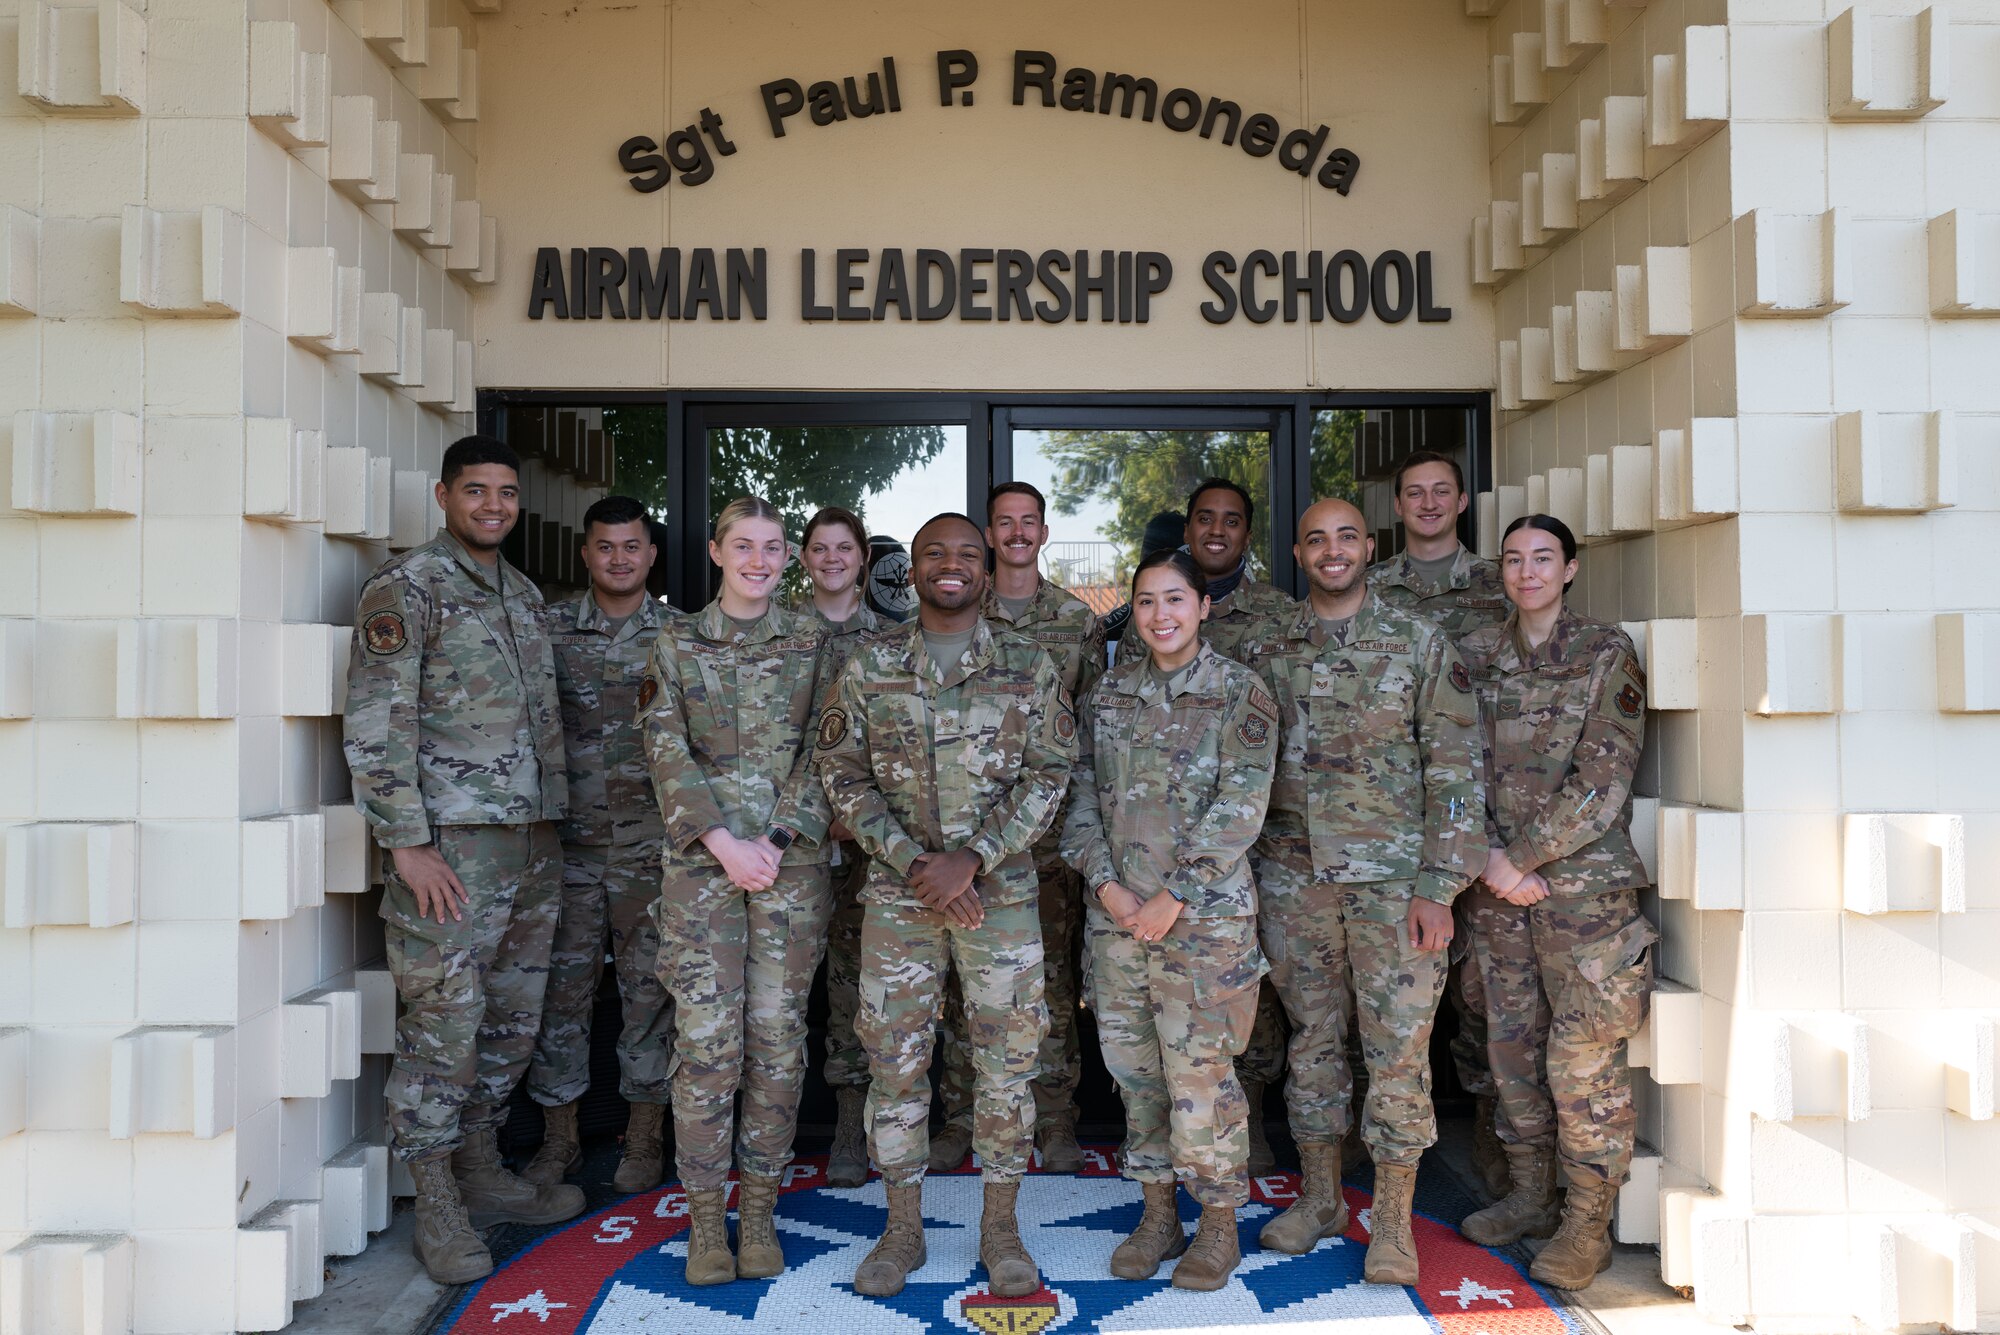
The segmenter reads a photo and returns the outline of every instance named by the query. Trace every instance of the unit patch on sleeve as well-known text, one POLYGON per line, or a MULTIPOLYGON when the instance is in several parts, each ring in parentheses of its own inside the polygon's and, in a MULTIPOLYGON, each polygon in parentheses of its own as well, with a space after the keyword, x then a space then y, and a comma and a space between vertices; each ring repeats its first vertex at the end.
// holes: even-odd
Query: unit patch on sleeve
POLYGON ((364 641, 370 653, 378 657, 390 657, 399 653, 407 646, 408 640, 404 619, 399 612, 392 610, 381 610, 368 617, 363 624, 364 641))
POLYGON ((1627 719, 1637 719, 1640 715, 1643 704, 1643 697, 1637 685, 1628 680, 1615 697, 1616 706, 1627 719))
POLYGON ((1073 711, 1066 707, 1059 707, 1053 725, 1055 733, 1059 740, 1066 744, 1074 741, 1076 736, 1076 721, 1073 711))
POLYGON ((1261 749, 1268 744, 1270 733, 1270 722, 1264 714, 1254 709, 1243 716, 1237 731, 1239 739, 1245 746, 1254 749, 1261 749))
POLYGON ((643 710, 649 706, 657 696, 659 688, 658 680, 649 674, 641 683, 637 696, 639 709, 643 710))
POLYGON ((1449 674, 1452 683, 1459 691, 1469 693, 1472 688, 1469 673, 1463 662, 1455 662, 1451 668, 1449 674))
POLYGON ((822 713, 816 742, 821 750, 835 749, 846 737, 848 732, 848 718, 846 712, 838 706, 829 706, 822 713))

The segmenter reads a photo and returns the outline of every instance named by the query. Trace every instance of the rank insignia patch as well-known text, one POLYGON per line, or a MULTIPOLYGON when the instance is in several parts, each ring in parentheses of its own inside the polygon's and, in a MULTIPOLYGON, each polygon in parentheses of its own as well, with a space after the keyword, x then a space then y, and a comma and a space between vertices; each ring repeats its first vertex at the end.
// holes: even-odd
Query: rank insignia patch
POLYGON ((847 736, 848 719, 844 710, 836 706, 826 708, 822 714, 817 739, 818 746, 822 749, 831 749, 839 745, 847 736))
POLYGON ((364 639, 369 652, 379 657, 390 657, 400 652, 407 646, 407 634, 404 621, 400 613, 385 609, 367 618, 363 627, 364 639))

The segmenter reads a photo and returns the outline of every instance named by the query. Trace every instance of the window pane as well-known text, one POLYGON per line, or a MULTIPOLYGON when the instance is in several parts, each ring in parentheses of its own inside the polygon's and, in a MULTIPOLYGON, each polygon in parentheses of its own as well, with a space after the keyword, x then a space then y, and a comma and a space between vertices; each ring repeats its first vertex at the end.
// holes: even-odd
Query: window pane
MULTIPOLYGON (((1317 412, 1312 435, 1311 476, 1313 499, 1339 497, 1358 503, 1375 537, 1377 561, 1399 554, 1403 548, 1403 534, 1393 509, 1394 472, 1403 459, 1422 449, 1456 460, 1470 483, 1472 475, 1471 445, 1472 416, 1466 409, 1452 408, 1336 409, 1317 412)), ((1470 506, 1459 522, 1461 540, 1469 544, 1474 540, 1470 506)))
POLYGON ((1101 613, 1123 602, 1148 523, 1157 515, 1172 514, 1173 545, 1179 545, 1187 494, 1206 476, 1223 476, 1242 485, 1254 500, 1252 535, 1247 557, 1251 574, 1262 581, 1270 579, 1270 435, 1263 431, 1170 430, 1016 430, 1013 434, 1013 477, 1036 485, 1048 497, 1051 540, 1043 553, 1044 574, 1072 589, 1101 613))

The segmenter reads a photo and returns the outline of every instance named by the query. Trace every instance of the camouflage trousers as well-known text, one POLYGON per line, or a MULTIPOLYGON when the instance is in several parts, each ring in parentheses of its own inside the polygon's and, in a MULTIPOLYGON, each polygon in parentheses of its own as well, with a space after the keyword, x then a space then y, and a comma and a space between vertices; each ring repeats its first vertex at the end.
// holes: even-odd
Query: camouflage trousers
POLYGON ((665 1103, 670 1100, 674 1007, 657 974, 658 936, 650 911, 660 895, 662 839, 612 846, 564 845, 561 906, 552 949, 542 1025, 525 1083, 531 1099, 545 1107, 573 1103, 588 1090, 592 1016, 605 959, 608 932, 622 1006, 623 1022, 617 1045, 621 1095, 630 1102, 665 1103))
POLYGON ((867 1059, 855 1031, 859 1003, 860 947, 864 906, 858 898, 867 875, 869 856, 855 843, 843 842, 838 845, 839 864, 832 868, 832 910, 828 934, 826 961, 829 1011, 825 1037, 826 1052, 822 1075, 831 1088, 865 1087, 869 1081, 867 1059))
POLYGON ((1163 941, 1141 943, 1094 904, 1088 910, 1087 933, 1092 962, 1092 1001, 1104 1060, 1124 1100, 1126 1129, 1121 1158, 1124 1176, 1143 1183, 1183 1182, 1201 1205, 1240 1207, 1248 1203, 1249 1109, 1232 1060, 1248 1040, 1257 1010, 1258 981, 1265 971, 1254 916, 1181 918, 1163 941))
POLYGON ((779 1177, 791 1160, 799 1103, 806 1072, 806 1002, 825 945, 831 900, 825 865, 785 866, 768 890, 747 894, 732 884, 717 866, 670 861, 664 869, 661 895, 656 903, 660 977, 677 1007, 672 1094, 677 1172, 690 1191, 723 1188, 731 1163, 732 1131, 739 1171, 779 1177), (735 1113, 738 1091, 743 1095, 740 1121, 735 1113))
POLYGON ((858 1035, 871 1061, 866 1113, 872 1157, 889 1185, 909 1185, 923 1179, 929 1152, 929 1071, 935 1034, 945 1005, 945 979, 954 968, 963 985, 965 1018, 975 1074, 973 1144, 989 1181, 1017 1180, 1029 1169, 1035 1106, 1031 1086, 1048 1026, 1039 915, 1034 902, 988 906, 979 928, 962 928, 939 913, 913 907, 868 903, 864 910, 858 1035))
POLYGON ((1260 884, 1260 932, 1274 983, 1292 1023, 1286 1103, 1291 1132, 1299 1142, 1336 1143, 1345 1136, 1353 1119, 1354 1081, 1347 1050, 1349 1027, 1357 1028, 1368 1079, 1360 1132, 1375 1162, 1413 1166, 1436 1138, 1428 1046, 1448 966, 1445 952, 1417 952, 1408 934, 1407 915, 1414 882, 1315 883, 1266 859, 1260 884))
POLYGON ((427 1159, 457 1148, 464 1130, 496 1129, 504 1122, 506 1104, 529 1062, 541 1024, 550 950, 558 913, 560 844, 551 823, 436 826, 434 844, 468 893, 461 918, 440 923, 418 916, 413 893, 389 863, 382 902, 387 962, 402 1001, 392 1066, 383 1091, 391 1148, 404 1161, 427 1159))
MULTIPOLYGON (((1040 888, 1038 905, 1044 953, 1045 993, 1049 1016, 1049 1029, 1041 1044, 1037 1071, 1032 1084, 1037 1117, 1074 1110, 1076 1091, 1082 1072, 1077 1026, 1083 968, 1083 891, 1080 877, 1052 850, 1038 846, 1035 851, 1040 888)), ((963 1036, 962 989, 955 973, 947 980, 946 1007, 938 1038, 937 1082, 946 1122, 968 1122, 973 1116, 974 1062, 963 1036)))
POLYGON ((1494 1096, 1494 1081, 1488 1064, 1486 1004, 1483 979, 1471 946, 1473 934, 1471 891, 1454 901, 1454 934, 1451 965, 1447 977, 1447 997, 1459 1026, 1449 1046, 1460 1087, 1477 1098, 1494 1096))
POLYGON ((1507 1143, 1554 1146, 1567 1173, 1621 1184, 1628 1175, 1637 1121, 1626 1045, 1645 1020, 1651 993, 1651 946, 1658 935, 1639 911, 1637 892, 1630 889, 1578 896, 1552 896, 1526 909, 1510 905, 1481 888, 1467 893, 1473 900, 1473 952, 1483 978, 1488 1018, 1488 1049, 1499 1105, 1498 1134, 1507 1143))

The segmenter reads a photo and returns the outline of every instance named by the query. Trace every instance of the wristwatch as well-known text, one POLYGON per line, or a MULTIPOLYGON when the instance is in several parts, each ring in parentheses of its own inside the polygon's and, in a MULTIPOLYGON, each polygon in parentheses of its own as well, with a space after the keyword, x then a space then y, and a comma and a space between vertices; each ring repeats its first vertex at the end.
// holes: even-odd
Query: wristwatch
POLYGON ((767 838, 781 852, 788 849, 795 841, 796 837, 795 833, 787 827, 776 825, 772 825, 767 832, 767 838))

